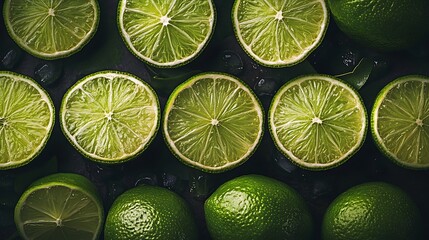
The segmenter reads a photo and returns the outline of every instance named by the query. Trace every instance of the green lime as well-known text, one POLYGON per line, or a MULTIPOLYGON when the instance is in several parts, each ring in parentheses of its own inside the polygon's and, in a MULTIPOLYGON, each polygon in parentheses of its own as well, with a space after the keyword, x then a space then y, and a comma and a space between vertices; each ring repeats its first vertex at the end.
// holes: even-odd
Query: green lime
POLYGON ((282 67, 296 64, 304 60, 321 42, 327 29, 329 20, 329 12, 324 0, 235 0, 232 15, 233 26, 237 39, 247 54, 260 64, 271 67, 282 67))
POLYGON ((215 10, 211 0, 160 0, 156 1, 138 0, 121 0, 119 3, 118 18, 118 22, 120 33, 125 43, 132 53, 142 60, 157 67, 176 67, 187 63, 199 55, 208 43, 215 28, 215 10))
POLYGON ((129 160, 145 150, 155 136, 159 127, 160 115, 160 106, 155 92, 149 85, 137 77, 127 73, 112 71, 102 71, 87 76, 80 80, 67 91, 63 98, 60 110, 60 124, 65 135, 73 146, 85 156, 92 160, 107 163, 117 163, 129 160))
POLYGON ((374 139, 381 151, 397 163, 406 167, 418 169, 425 168, 429 168, 429 77, 412 75, 399 78, 385 86, 378 95, 372 110, 371 121, 371 128, 374 139))
POLYGON ((51 99, 45 90, 33 80, 28 77, 16 73, 10 72, 0 71, 0 170, 14 168, 26 164, 36 157, 44 148, 49 138, 53 128, 55 115, 54 112, 54 106, 51 99))
POLYGON ((107 216, 104 232, 104 240, 117 240, 121 239, 126 240, 154 239, 173 240, 179 239, 188 240, 194 240, 198 239, 198 233, 194 219, 191 211, 187 204, 183 199, 173 192, 163 188, 154 186, 142 185, 125 192, 115 200, 107 216))
POLYGON ((291 239, 302 240, 313 239, 313 226, 312 217, 304 201, 298 193, 284 183, 264 176, 256 175, 245 175, 229 181, 220 186, 206 201, 204 206, 206 222, 210 234, 213 240, 234 240, 238 239, 255 240, 266 240, 264 239, 277 240, 291 239))
POLYGON ((12 39, 22 48, 29 53, 37 57, 45 59, 54 59, 63 58, 78 52, 83 46, 87 44, 97 30, 99 19, 99 9, 97 0, 75 0, 71 1, 55 0, 45 1, 47 0, 5 0, 3 10, 4 20, 8 31, 12 39))
POLYGON ((352 156, 361 146, 365 139, 367 127, 367 117, 366 110, 359 94, 349 85, 332 77, 321 75, 310 75, 299 77, 284 84, 274 97, 269 110, 269 127, 274 142, 281 152, 302 168, 314 170, 322 170, 334 167, 342 163, 352 156))
POLYGON ((76 240, 97 239, 102 229, 104 218, 104 212, 102 204, 95 187, 88 179, 80 175, 68 173, 57 173, 40 179, 34 182, 23 194, 19 200, 15 208, 15 220, 16 226, 22 238, 27 239, 47 240, 49 239, 76 240))
POLYGON ((206 172, 221 172, 235 167, 243 163, 255 150, 260 141, 263 134, 263 110, 258 100, 250 88, 237 78, 221 73, 202 73, 189 79, 177 87, 170 96, 165 108, 163 124, 163 131, 167 144, 175 155, 186 164, 206 172))
POLYGON ((429 30, 427 27, 427 20, 429 17, 429 1, 425 0, 415 0, 411 1, 397 0, 327 0, 332 14, 339 28, 350 37, 360 43, 366 46, 385 51, 399 50, 410 47, 422 40, 429 34, 429 30))
POLYGON ((323 220, 322 229, 322 240, 360 240, 364 239, 385 240, 416 240, 421 239, 422 229, 421 217, 418 208, 409 196, 403 191, 397 187, 386 183, 378 182, 372 182, 363 184, 353 187, 340 195, 331 203, 326 212, 323 220))

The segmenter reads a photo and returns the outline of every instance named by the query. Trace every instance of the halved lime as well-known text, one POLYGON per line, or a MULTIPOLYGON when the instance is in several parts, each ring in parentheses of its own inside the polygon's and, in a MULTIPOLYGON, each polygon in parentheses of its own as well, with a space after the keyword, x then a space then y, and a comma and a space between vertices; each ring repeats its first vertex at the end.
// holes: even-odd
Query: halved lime
POLYGON ((203 49, 207 44, 214 30, 215 20, 215 11, 211 0, 147 0, 121 0, 119 4, 118 17, 118 23, 121 35, 125 43, 132 53, 142 60, 157 67, 173 67, 185 64, 195 58, 203 49))
POLYGON ((6 26, 11 38, 22 48, 29 53, 37 57, 45 59, 56 59, 66 57, 79 51, 82 47, 88 43, 96 31, 99 20, 99 9, 97 0, 75 0, 71 1, 55 0, 5 0, 4 5, 3 13, 6 26))
POLYGON ((63 98, 60 113, 60 124, 65 135, 74 147, 84 155, 92 160, 107 163, 116 163, 126 161, 134 157, 146 149, 156 134, 159 127, 160 111, 158 99, 153 89, 146 83, 131 74, 113 71, 103 71, 86 76, 69 89, 63 98))
POLYGON ((324 0, 235 0, 233 8, 232 17, 233 25, 237 39, 247 54, 260 64, 271 67, 282 67, 296 64, 304 60, 321 42, 328 26, 329 18, 329 13, 324 0))
POLYGON ((101 231, 104 219, 104 212, 101 200, 94 185, 87 179, 81 175, 68 173, 58 173, 43 178, 36 181, 25 191, 19 200, 15 208, 15 224, 22 238, 27 239, 47 240, 49 239, 56 240, 60 239, 65 240, 82 240, 97 239, 101 231))
POLYGON ((15 168, 28 163, 33 159, 42 151, 48 140, 52 131, 54 123, 54 106, 51 99, 44 89, 33 80, 28 77, 16 73, 0 71, 0 170, 5 169, 15 168))
POLYGON ((186 164, 201 170, 209 172, 221 172, 235 167, 243 163, 255 150, 263 134, 263 110, 258 100, 252 91, 242 82, 237 78, 220 73, 202 73, 189 79, 175 89, 166 104, 163 123, 163 131, 167 144, 175 155, 186 164))
POLYGON ((299 77, 284 84, 274 97, 269 110, 269 127, 273 140, 280 151, 300 167, 312 170, 321 170, 331 168, 342 163, 352 156, 362 145, 366 136, 367 124, 367 116, 365 107, 358 93, 349 85, 337 79, 322 75, 311 75, 299 77))
POLYGON ((372 110, 371 122, 371 126, 373 137, 379 149, 395 162, 406 167, 418 169, 429 168, 429 77, 425 76, 410 75, 398 79, 385 86, 378 95, 372 110))

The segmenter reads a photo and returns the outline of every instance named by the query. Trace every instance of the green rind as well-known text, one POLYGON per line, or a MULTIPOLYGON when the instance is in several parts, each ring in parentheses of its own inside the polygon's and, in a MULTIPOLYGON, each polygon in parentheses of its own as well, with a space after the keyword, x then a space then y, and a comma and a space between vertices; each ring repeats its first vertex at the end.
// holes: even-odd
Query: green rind
POLYGON ((367 110, 363 102, 363 100, 359 93, 355 89, 355 88, 348 83, 338 78, 329 75, 321 74, 312 74, 308 75, 302 75, 290 80, 281 87, 277 92, 278 93, 282 92, 283 88, 287 87, 287 85, 293 82, 302 78, 313 77, 319 77, 330 78, 334 80, 338 81, 347 86, 359 97, 359 101, 364 111, 365 117, 365 124, 362 139, 359 145, 355 149, 355 150, 341 160, 332 164, 320 167, 310 167, 303 165, 289 157, 288 154, 283 151, 281 146, 275 141, 274 137, 274 133, 271 124, 272 119, 271 115, 274 110, 273 104, 276 96, 274 96, 269 108, 268 119, 268 126, 271 137, 276 148, 294 164, 299 167, 307 170, 316 171, 322 171, 334 168, 339 166, 343 164, 352 157, 355 153, 359 151, 363 144, 366 138, 368 127, 368 117, 367 110))
POLYGON ((67 91, 64 95, 63 99, 61 103, 59 114, 61 130, 66 138, 73 147, 80 153, 85 157, 93 161, 98 162, 105 164, 118 164, 122 163, 127 162, 136 158, 143 152, 147 149, 147 148, 152 142, 157 135, 160 126, 161 116, 160 104, 156 92, 151 86, 140 78, 132 74, 126 72, 122 72, 113 70, 106 70, 104 71, 97 72, 86 76, 79 80, 71 87, 67 91), (73 143, 69 136, 66 133, 64 125, 62 120, 62 116, 65 108, 65 104, 64 97, 70 94, 75 86, 84 81, 88 78, 98 75, 103 74, 107 74, 105 73, 110 73, 119 74, 123 75, 130 76, 142 82, 148 89, 152 91, 156 99, 157 105, 158 106, 156 127, 153 134, 143 148, 132 156, 123 159, 111 161, 111 160, 108 161, 94 158, 90 156, 86 153, 82 151, 77 147, 73 143))
POLYGON ((173 92, 168 99, 165 105, 162 123, 164 141, 173 155, 183 163, 188 166, 205 172, 212 173, 219 173, 227 171, 237 167, 241 165, 247 161, 254 153, 258 147, 261 142, 264 132, 265 113, 261 103, 259 99, 253 91, 249 88, 245 82, 235 76, 224 73, 216 72, 204 72, 196 75, 190 78, 175 88, 173 92), (210 75, 212 74, 226 76, 234 79, 238 81, 246 87, 259 105, 262 114, 261 119, 261 133, 259 138, 254 148, 248 155, 248 156, 233 164, 226 167, 214 169, 206 169, 199 166, 193 164, 181 158, 170 145, 168 142, 166 134, 167 112, 173 104, 174 100, 182 89, 186 87, 192 82, 196 79, 206 75, 210 75))
POLYGON ((72 173, 57 173, 42 178, 37 180, 30 185, 27 189, 21 196, 14 210, 14 220, 19 233, 22 238, 26 240, 26 237, 23 232, 24 232, 19 223, 20 221, 19 217, 21 208, 26 199, 35 191, 47 188, 54 186, 63 186, 75 190, 82 192, 88 196, 97 206, 99 211, 100 217, 99 226, 94 240, 100 236, 104 221, 104 211, 102 202, 99 194, 95 186, 86 178, 80 175, 72 173))
POLYGON ((191 62, 201 55, 201 54, 207 47, 208 46, 215 31, 217 20, 217 12, 213 0, 208 0, 210 3, 212 7, 213 13, 213 21, 212 30, 209 35, 206 42, 205 43, 201 49, 192 57, 187 60, 175 65, 166 65, 164 64, 160 65, 153 62, 148 61, 145 59, 139 56, 127 43, 125 38, 122 33, 120 19, 120 15, 122 11, 122 2, 127 0, 120 0, 118 4, 117 17, 117 27, 124 44, 131 53, 137 58, 147 64, 154 67, 163 69, 164 68, 177 68, 185 65, 191 62))
POLYGON ((47 133, 46 139, 39 149, 40 150, 36 152, 29 158, 28 159, 16 164, 12 164, 5 167, 0 166, 0 171, 2 170, 6 170, 20 167, 25 165, 29 163, 41 153, 49 140, 52 133, 55 122, 55 107, 51 98, 47 91, 42 87, 34 80, 27 76, 12 72, 8 71, 0 71, 0 75, 4 75, 4 74, 21 78, 31 81, 37 86, 39 91, 43 92, 49 100, 49 104, 52 110, 51 128, 50 129, 47 133))
POLYGON ((301 58, 294 62, 283 64, 267 64, 258 60, 251 53, 247 51, 244 45, 239 39, 236 23, 235 25, 235 15, 237 11, 239 3, 242 0, 235 0, 231 14, 231 18, 234 31, 234 34, 237 40, 237 41, 243 50, 246 54, 248 56, 253 60, 259 64, 263 66, 273 68, 277 68, 290 67, 298 64, 304 61, 322 42, 327 31, 330 20, 330 15, 329 10, 325 2, 325 4, 324 4, 326 11, 326 20, 325 27, 322 32, 319 40, 314 46, 314 47, 301 57, 301 58))
POLYGON ((385 86, 378 94, 372 109, 370 122, 371 126, 371 134, 376 145, 379 150, 387 157, 393 162, 397 165, 408 169, 415 170, 425 170, 429 169, 429 164, 426 166, 422 166, 410 164, 405 163, 397 158, 386 149, 383 144, 377 136, 376 134, 375 125, 376 112, 381 103, 388 92, 393 86, 399 83, 408 81, 410 79, 422 79, 429 82, 429 77, 421 75, 407 75, 409 76, 404 76, 396 79, 385 86))
POLYGON ((29 48, 24 44, 17 40, 18 39, 13 32, 10 25, 8 23, 7 19, 9 15, 7 10, 9 9, 9 4, 11 0, 5 0, 3 7, 3 15, 6 28, 9 35, 14 41, 14 42, 28 53, 35 57, 46 60, 52 60, 65 58, 70 56, 78 52, 89 43, 97 31, 100 19, 100 12, 99 5, 97 0, 88 0, 93 2, 95 7, 96 11, 94 15, 96 17, 95 22, 93 26, 93 31, 87 35, 86 39, 80 42, 75 49, 71 51, 67 51, 61 54, 53 54, 55 55, 48 54, 44 55, 44 54, 33 50, 29 48))

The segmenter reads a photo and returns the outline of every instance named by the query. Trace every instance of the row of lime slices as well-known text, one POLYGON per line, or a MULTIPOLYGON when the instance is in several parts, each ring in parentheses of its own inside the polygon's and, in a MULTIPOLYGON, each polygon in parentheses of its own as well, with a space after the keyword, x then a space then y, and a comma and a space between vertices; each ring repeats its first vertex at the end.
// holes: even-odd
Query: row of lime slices
MULTIPOLYGON (((216 14, 214 5, 211 0, 120 0, 118 10, 118 24, 120 33, 126 45, 135 56, 149 64, 159 67, 176 67, 187 63, 199 55, 207 45, 215 29, 216 14)), ((260 64, 273 67, 282 67, 296 64, 306 58, 320 43, 327 28, 329 17, 328 11, 324 0, 299 0, 287 1, 265 0, 236 0, 232 12, 232 20, 236 35, 245 52, 260 64)), ((28 1, 22 0, 5 0, 3 13, 7 29, 10 35, 19 46, 34 56, 45 59, 55 59, 67 57, 77 52, 88 43, 95 33, 100 19, 99 9, 97 0, 77 0, 73 1, 53 0, 49 1, 43 0, 28 1)))
MULTIPOLYGON (((162 125, 165 141, 175 155, 186 164, 204 171, 219 172, 233 168, 245 162, 256 149, 263 135, 264 115, 260 102, 251 89, 235 77, 219 73, 203 73, 190 78, 175 89, 165 107, 162 125)), ((331 168, 342 163, 352 156, 363 144, 367 128, 367 113, 359 95, 352 87, 340 80, 324 75, 301 76, 288 82, 274 95, 268 114, 270 132, 275 143, 281 152, 301 167, 314 170, 331 168)), ((63 98, 60 110, 60 124, 64 134, 73 146, 87 158, 104 163, 118 163, 130 160, 146 149, 155 136, 160 124, 160 105, 155 91, 145 82, 131 74, 113 71, 103 71, 86 76, 69 89, 63 98)), ((407 76, 392 82, 381 91, 374 105, 371 121, 372 130, 376 143, 386 155, 403 165, 413 168, 429 168, 428 150, 429 146, 429 78, 420 76, 407 76)), ((47 93, 33 80, 25 76, 9 72, 0 72, 0 169, 15 168, 31 161, 45 146, 54 125, 54 107, 47 93)))

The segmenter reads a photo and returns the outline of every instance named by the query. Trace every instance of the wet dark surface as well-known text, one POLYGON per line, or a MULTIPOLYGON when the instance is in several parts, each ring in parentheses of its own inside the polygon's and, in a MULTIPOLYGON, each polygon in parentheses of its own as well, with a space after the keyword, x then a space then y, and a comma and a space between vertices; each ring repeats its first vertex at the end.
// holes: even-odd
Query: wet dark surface
MULTIPOLYGON (((357 184, 370 181, 384 181, 398 186, 409 193, 420 209, 424 219, 425 229, 429 229, 429 172, 404 169, 392 163, 379 152, 368 132, 366 141, 360 151, 344 164, 332 170, 314 172, 300 169, 294 165, 275 149, 267 129, 259 147, 253 156, 245 163, 237 168, 227 172, 218 174, 207 174, 183 165, 168 151, 160 132, 146 151, 132 161, 118 165, 101 165, 84 158, 67 142, 60 129, 57 121, 49 142, 42 154, 29 164, 18 169, 0 172, 0 239, 15 239, 16 235, 13 220, 13 208, 20 195, 33 180, 54 172, 74 172, 88 177, 98 188, 103 200, 106 213, 116 197, 126 190, 140 184, 150 184, 162 186, 176 192, 186 199, 193 209, 202 239, 210 239, 205 226, 203 207, 204 200, 222 183, 237 176, 252 173, 265 175, 285 182, 298 191, 305 199, 313 214, 316 228, 315 239, 318 239, 322 217, 329 203, 340 193, 357 184)), ((332 20, 324 41, 314 53, 305 61, 293 67, 277 69, 271 69, 259 66, 242 51, 233 34, 230 18, 231 1, 216 0, 217 16, 217 28, 209 45, 199 57, 188 65, 173 69, 160 69, 150 68, 131 54, 126 48, 118 33, 116 25, 116 10, 118 1, 107 0, 100 1, 101 19, 97 33, 89 44, 80 52, 63 60, 47 61, 38 59, 19 49, 5 32, 3 18, 0 22, 0 70, 8 70, 27 75, 39 81, 50 94, 58 111, 63 95, 70 86, 83 76, 101 70, 118 70, 132 73, 148 82, 157 92, 163 107, 169 94, 176 85, 198 72, 209 71, 220 71, 235 75, 252 87, 264 106, 266 113, 273 95, 283 83, 301 74, 318 73, 337 75, 351 71, 357 67, 363 58, 370 63, 368 67, 361 67, 358 73, 348 78, 357 85, 365 83, 359 91, 363 98, 367 108, 371 109, 375 96, 382 87, 399 76, 410 74, 422 74, 429 75, 429 47, 427 43, 409 50, 393 53, 379 53, 356 45, 338 31, 332 20)), ((429 240, 429 231, 424 238, 429 240)))

